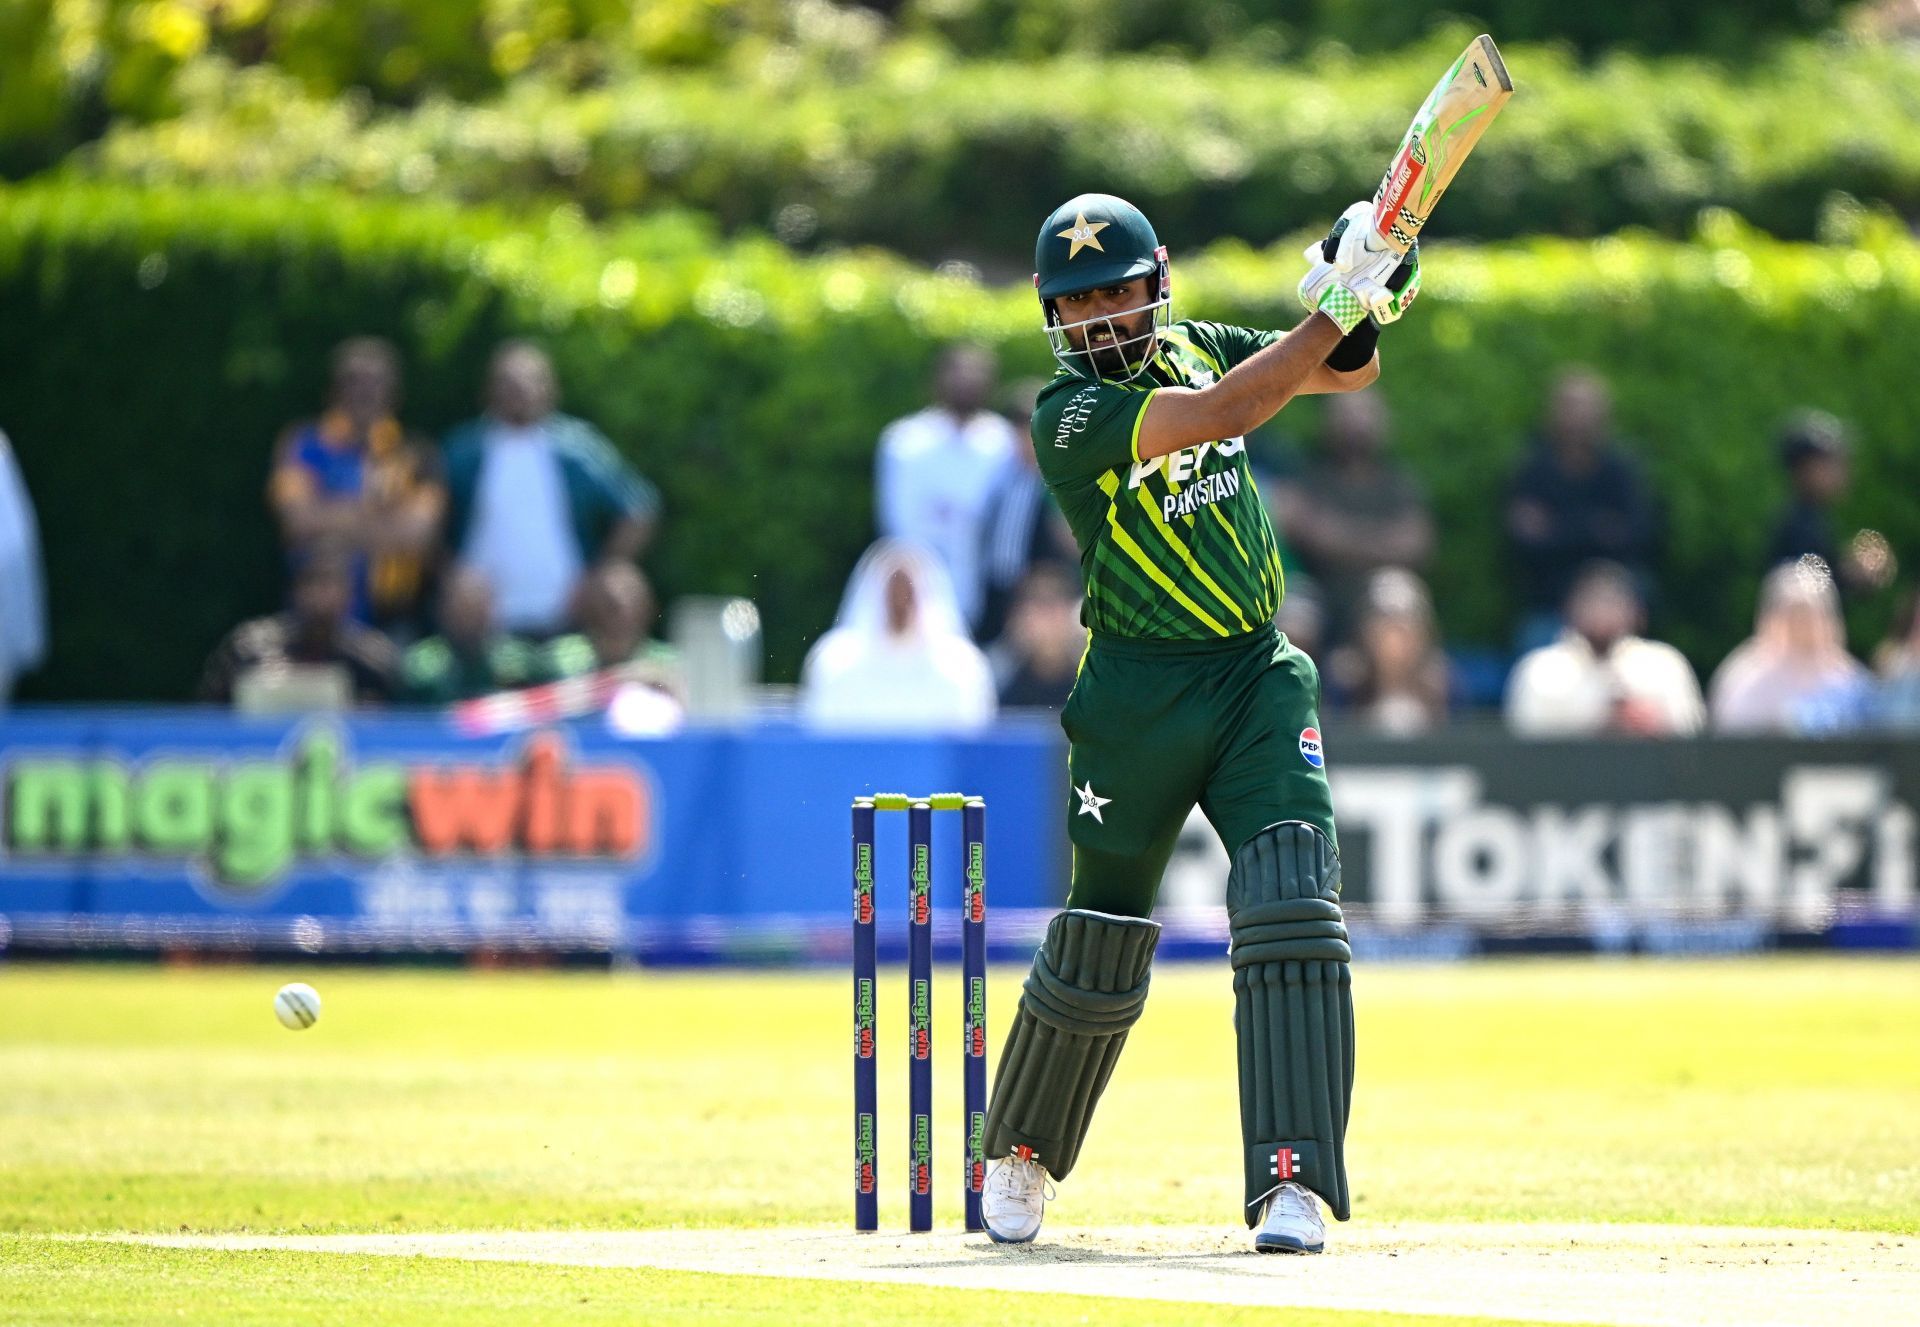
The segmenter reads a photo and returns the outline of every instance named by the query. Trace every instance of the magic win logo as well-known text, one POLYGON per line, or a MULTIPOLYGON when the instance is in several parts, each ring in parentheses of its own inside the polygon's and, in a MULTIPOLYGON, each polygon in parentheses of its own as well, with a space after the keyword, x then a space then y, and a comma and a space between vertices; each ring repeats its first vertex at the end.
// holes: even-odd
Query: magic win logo
POLYGON ((335 731, 312 727, 286 751, 259 759, 167 754, 142 761, 29 753, 9 759, 3 772, 5 817, 0 842, 8 856, 28 861, 91 858, 181 859, 201 866, 219 891, 239 898, 260 894, 302 859, 382 860, 403 855, 430 861, 509 857, 564 860, 634 859, 643 856, 651 835, 651 790, 641 771, 628 764, 578 765, 557 733, 537 733, 518 750, 451 761, 386 759, 355 762, 335 731))

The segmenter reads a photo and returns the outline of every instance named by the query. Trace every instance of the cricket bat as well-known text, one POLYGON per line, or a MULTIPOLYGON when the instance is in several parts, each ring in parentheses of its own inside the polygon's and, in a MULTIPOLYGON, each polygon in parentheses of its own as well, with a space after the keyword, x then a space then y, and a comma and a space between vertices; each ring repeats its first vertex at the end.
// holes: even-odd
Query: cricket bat
POLYGON ((1512 94, 1513 86, 1503 61, 1490 35, 1477 36, 1432 90, 1416 114, 1377 191, 1374 202, 1374 228, 1390 247, 1402 255, 1411 247, 1462 164, 1512 94))

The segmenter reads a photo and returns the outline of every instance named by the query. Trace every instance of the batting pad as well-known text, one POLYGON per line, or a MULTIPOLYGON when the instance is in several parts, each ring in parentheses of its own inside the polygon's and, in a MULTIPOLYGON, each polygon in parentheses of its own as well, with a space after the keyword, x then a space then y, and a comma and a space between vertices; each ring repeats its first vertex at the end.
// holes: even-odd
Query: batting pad
POLYGON ((1129 1031, 1143 1010, 1160 925, 1149 920, 1076 909, 1060 912, 1051 921, 1026 983, 999 1067, 986 1122, 986 1154, 1002 1158, 1018 1147, 1029 1148, 1054 1179, 1065 1178, 1075 1163, 1096 1104, 1112 1073, 1129 1031))
POLYGON ((1244 1214, 1249 1228, 1258 1224, 1262 1199, 1291 1178, 1319 1195, 1338 1220, 1351 1216, 1343 1145, 1353 1084, 1354 1019, 1350 980, 1351 951, 1338 900, 1340 869, 1337 851, 1322 830, 1302 822, 1282 822, 1259 832, 1235 853, 1228 884, 1230 950, 1234 979, 1247 1206, 1244 1214))

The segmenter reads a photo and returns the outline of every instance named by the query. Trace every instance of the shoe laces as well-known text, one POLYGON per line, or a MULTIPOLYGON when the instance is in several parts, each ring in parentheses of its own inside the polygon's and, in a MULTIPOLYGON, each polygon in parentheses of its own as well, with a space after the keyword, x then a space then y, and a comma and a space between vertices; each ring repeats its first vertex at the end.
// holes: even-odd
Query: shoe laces
POLYGON ((994 1171, 989 1181, 990 1187, 1013 1196, 1024 1197, 1038 1190, 1046 1201, 1054 1200, 1057 1194, 1043 1165, 1036 1161, 1009 1155, 994 1171))
POLYGON ((1284 1209, 1288 1214, 1316 1218, 1319 1214, 1317 1201, 1309 1190, 1296 1183, 1289 1182, 1281 1184, 1274 1197, 1274 1205, 1284 1209))

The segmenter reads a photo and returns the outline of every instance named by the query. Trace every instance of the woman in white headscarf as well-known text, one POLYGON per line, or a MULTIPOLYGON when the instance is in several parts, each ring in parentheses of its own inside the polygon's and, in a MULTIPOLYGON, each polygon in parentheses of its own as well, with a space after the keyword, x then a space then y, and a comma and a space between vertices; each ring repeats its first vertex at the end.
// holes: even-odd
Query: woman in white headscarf
POLYGON ((1730 732, 1833 732, 1861 726, 1871 699, 1871 673, 1846 651, 1840 603, 1831 575, 1820 560, 1811 556, 1775 568, 1763 582, 1754 635, 1735 649, 1716 671, 1710 690, 1710 709, 1716 729, 1730 732))
POLYGON ((811 650, 802 669, 801 714, 810 725, 841 730, 956 732, 980 729, 992 720, 997 705, 990 663, 968 637, 950 580, 930 555, 912 544, 883 538, 868 549, 851 575, 835 625, 811 650))

